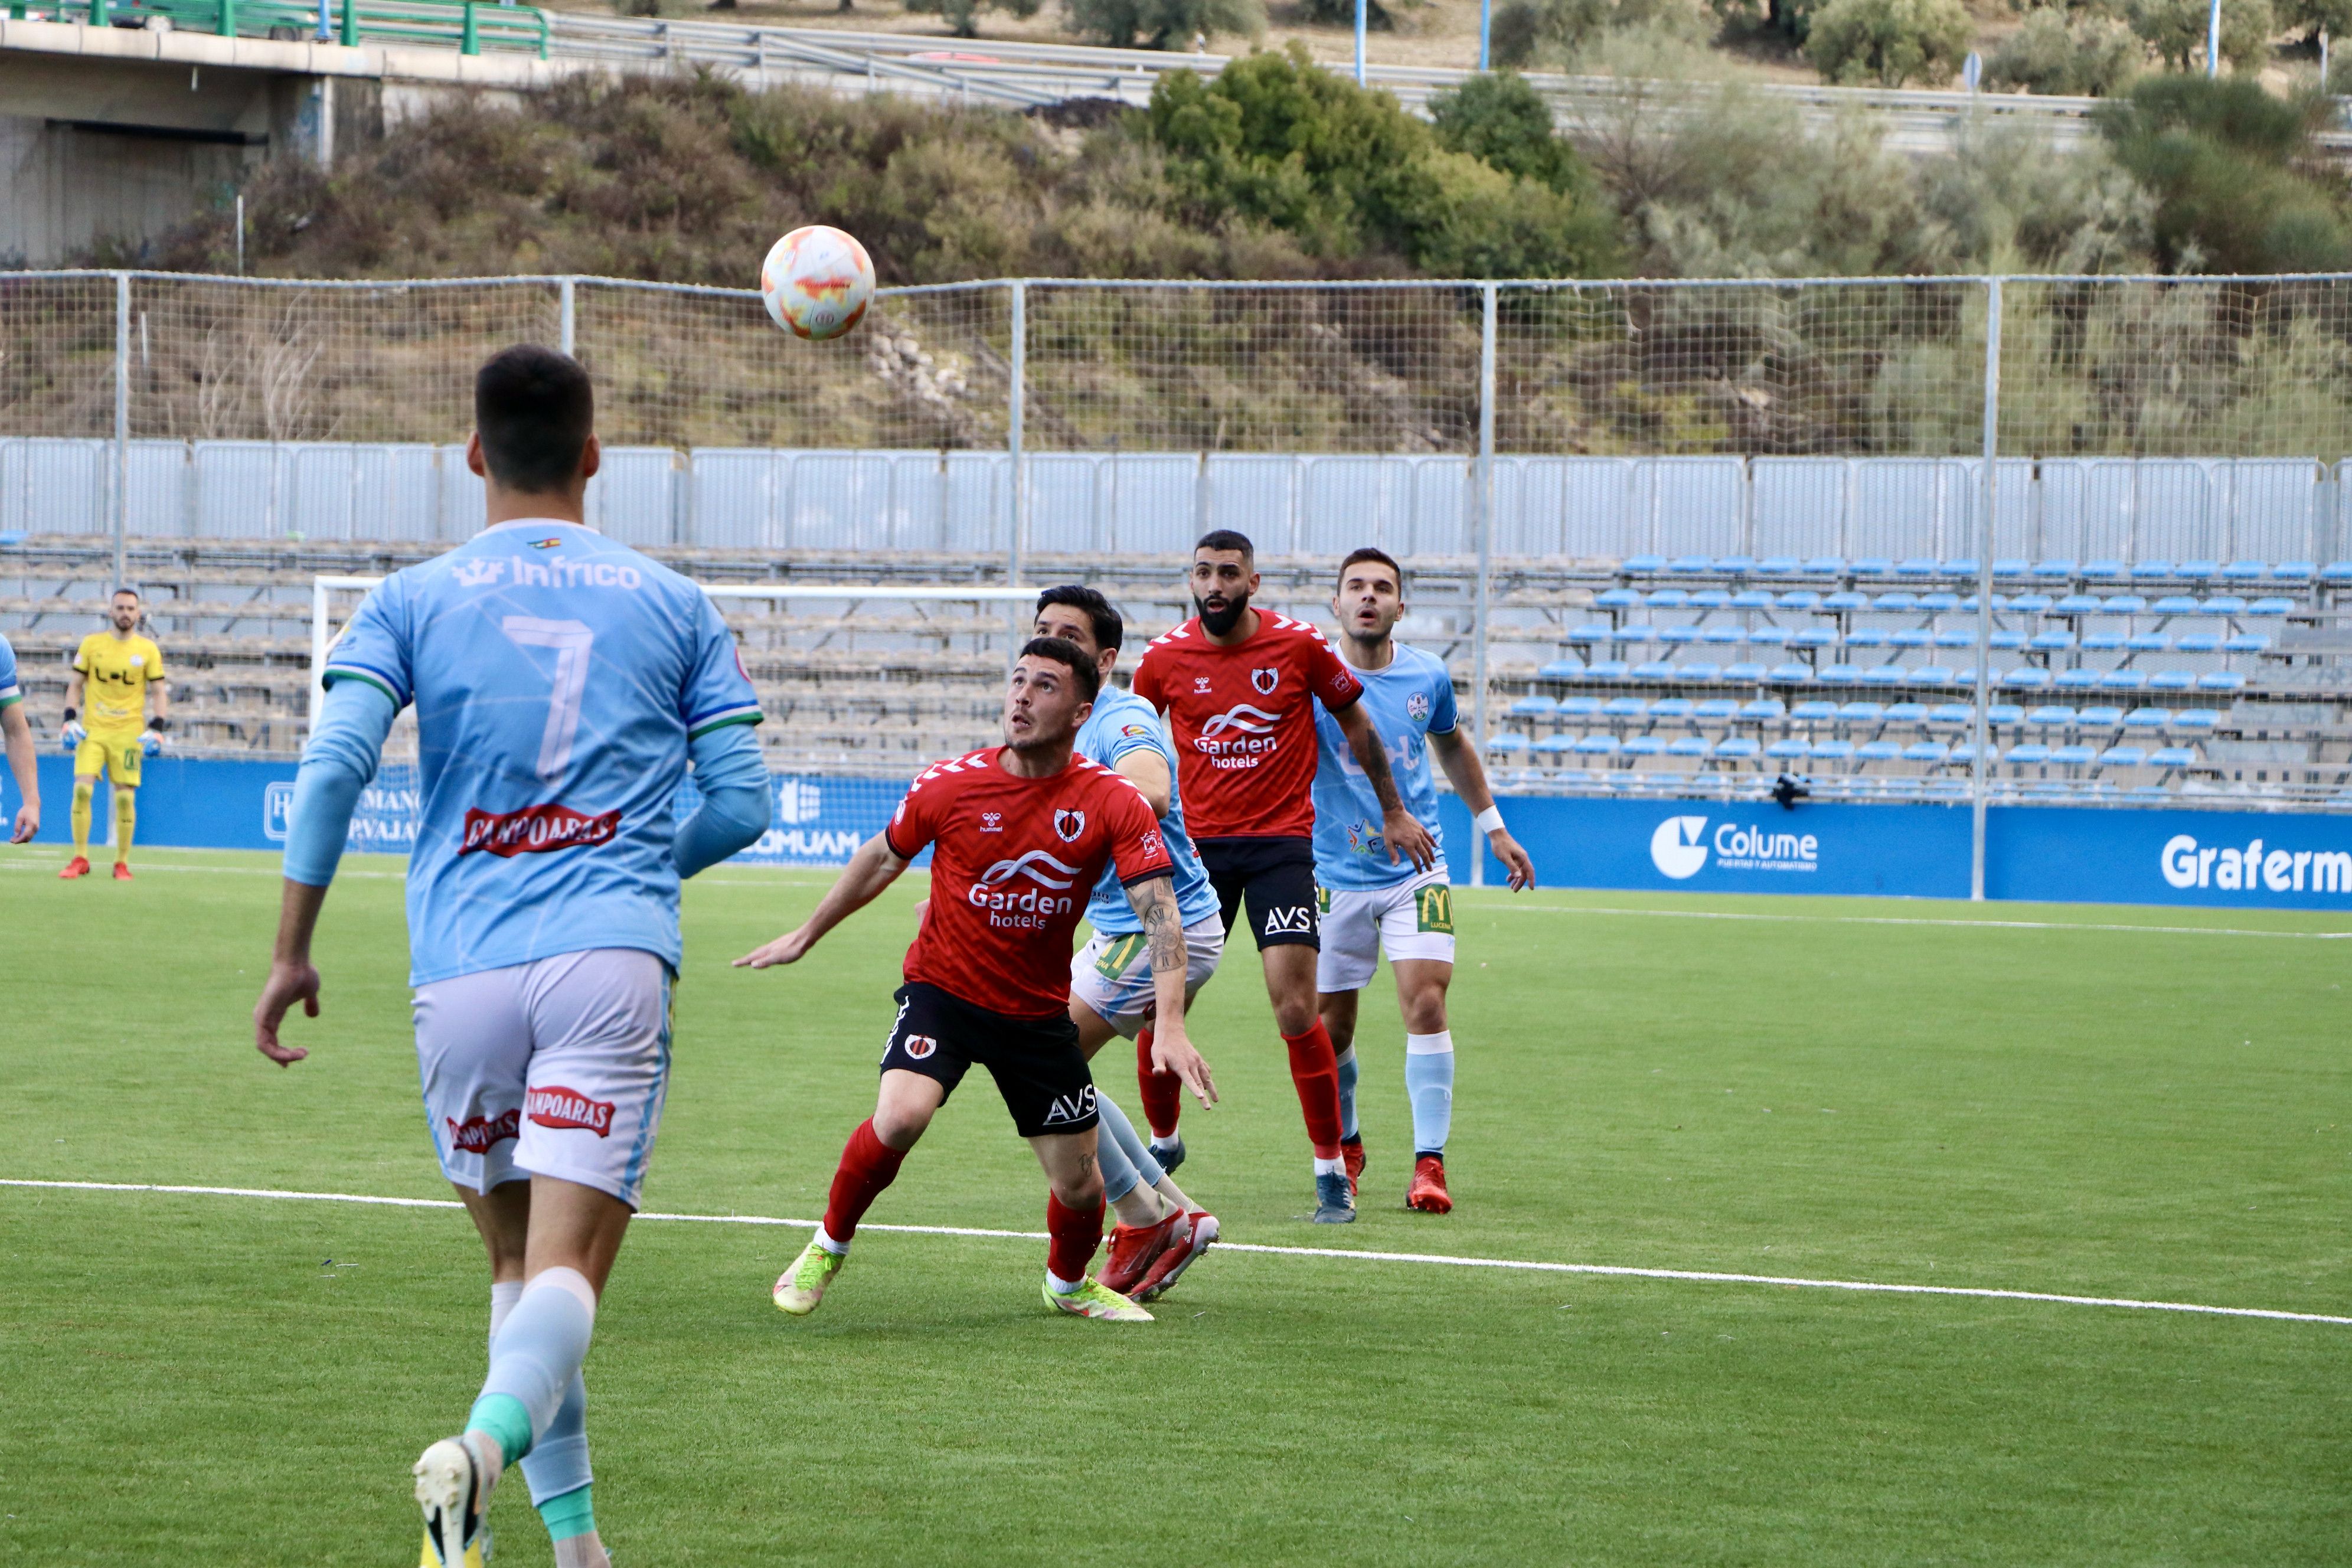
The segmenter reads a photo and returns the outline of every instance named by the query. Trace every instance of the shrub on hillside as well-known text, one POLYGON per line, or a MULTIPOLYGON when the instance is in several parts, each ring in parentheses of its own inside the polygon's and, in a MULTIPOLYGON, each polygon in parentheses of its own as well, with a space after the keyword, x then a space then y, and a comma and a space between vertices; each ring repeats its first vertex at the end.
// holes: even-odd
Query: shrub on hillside
POLYGON ((1025 18, 1035 15, 1043 0, 905 0, 909 12, 927 12, 942 16, 955 37, 968 38, 976 37, 978 14, 982 7, 1002 10, 1018 18, 1025 18))
POLYGON ((2112 96, 2145 68, 2147 47, 2126 24, 2085 11, 2071 17, 2058 6, 2044 6, 2029 13, 2022 26, 2004 39, 1986 64, 1985 85, 1992 90, 2021 89, 2037 94, 2077 96, 2112 96))
POLYGON ((2275 8, 2277 19, 2282 26, 2303 31, 2306 42, 2315 44, 2324 32, 2336 41, 2352 37, 2352 0, 2281 0, 2275 8))
MULTIPOLYGON (((2161 59, 2184 73, 2201 63, 2208 41, 2210 9, 2210 0, 2127 0, 2126 16, 2131 27, 2161 59)), ((2267 55, 2278 26, 2270 0, 2221 0, 2221 44, 2222 58, 2233 69, 2246 70, 2259 64, 2267 55)))
POLYGON ((1235 35, 1254 39, 1263 37, 1265 20, 1261 0, 1064 0, 1065 13, 1071 29, 1086 37, 1117 47, 1146 47, 1163 49, 1188 47, 1195 36, 1235 35))
POLYGON ((1591 174, 1570 142, 1556 133, 1551 108, 1536 89, 1514 71, 1472 76, 1458 87, 1433 95, 1428 106, 1438 142, 1450 151, 1469 154, 1501 171, 1561 192, 1591 190, 1591 174))
POLYGON ((1969 47, 1972 28, 1959 0, 1832 0, 1812 19, 1805 51, 1824 77, 1839 83, 1899 87, 1914 81, 1940 86, 1953 76, 1969 47))
POLYGON ((2126 98, 2103 107, 2098 122, 2116 158, 2158 200, 2153 233, 2158 254, 2168 270, 2221 272, 2331 271, 2352 268, 2352 227, 2332 190, 2308 174, 2319 163, 2313 135, 2328 111, 2324 99, 2289 102, 2274 98, 2250 79, 2166 75, 2143 82, 2126 98))

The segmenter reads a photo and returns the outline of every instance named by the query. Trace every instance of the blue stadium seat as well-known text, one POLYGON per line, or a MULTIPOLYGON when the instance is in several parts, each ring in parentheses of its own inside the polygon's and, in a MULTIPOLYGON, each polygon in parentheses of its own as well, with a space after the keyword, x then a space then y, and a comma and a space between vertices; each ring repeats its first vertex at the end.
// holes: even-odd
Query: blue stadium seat
POLYGON ((1811 749, 1809 742, 1802 739, 1787 738, 1775 741, 1764 748, 1763 756, 1773 760, 1787 761, 1803 760, 1809 755, 1811 749))
POLYGON ((1854 755, 1856 748, 1852 742, 1834 739, 1813 741, 1811 750, 1813 760, 1823 762, 1849 762, 1854 755))
POLYGON ((1889 723, 1919 724, 1924 723, 1927 711, 1926 705, 1914 701, 1903 701, 1891 704, 1885 709, 1885 719, 1889 723))
POLYGON ((1852 563, 1851 571, 1854 576, 1890 577, 1894 573, 1894 563, 1889 558, 1869 557, 1857 559, 1852 563))
POLYGON ((1840 576, 1845 574, 1846 563, 1843 557, 1832 555, 1823 555, 1808 558, 1803 564, 1803 573, 1812 575, 1840 576))
POLYGON ((1622 754, 1630 758, 1646 758, 1663 755, 1666 749, 1665 740, 1654 735, 1628 737, 1622 743, 1622 754))
POLYGON ((1689 603, 1690 594, 1682 588, 1668 587, 1653 591, 1646 595, 1643 601, 1648 607, 1655 609, 1663 608, 1669 609, 1682 608, 1689 603))
POLYGON ((1666 570, 1667 563, 1664 557, 1653 554, 1642 554, 1630 557, 1623 563, 1622 570, 1628 574, 1652 574, 1666 570))
POLYGON ((1507 711, 1512 718, 1547 718, 1556 716, 1559 710, 1556 698, 1536 695, 1520 697, 1511 703, 1507 711))
POLYGON ((1997 578, 2012 579, 2025 577, 2032 570, 2031 563, 2021 558, 1996 558, 1992 563, 1993 573, 1997 578))
POLYGON ((2321 581, 2333 584, 2339 583, 2352 583, 2352 562, 2338 561, 2327 563, 2318 574, 2321 581))
POLYGON ((2127 569, 2123 562, 2113 559, 2100 559, 2084 562, 2081 573, 2085 578, 2105 581, 2119 581, 2127 578, 2127 569))
POLYGON ((1489 737, 1487 750, 1498 754, 1517 754, 1528 752, 1531 746, 1530 738, 1524 733, 1516 731, 1504 731, 1489 737))
POLYGON ((1675 678, 1676 668, 1673 664, 1664 660, 1652 660, 1636 664, 1632 668, 1629 679, 1642 681, 1666 681, 1675 678))
POLYGON ((1768 610, 1774 606, 1775 595, 1768 590, 1757 588, 1745 588, 1730 595, 1729 607, 1738 610, 1768 610))
POLYGON ((1620 645, 1645 645, 1654 639, 1657 628, 1648 623, 1628 623, 1612 629, 1611 642, 1620 645))
POLYGON ((2022 649, 2025 640, 2025 635, 2021 630, 1996 628, 1991 633, 1990 642, 1991 648, 1997 651, 2014 651, 2022 649))
POLYGON ((1737 625, 1726 623, 1707 626, 1703 629, 1702 637, 1706 644, 1719 647, 1737 646, 1745 640, 1745 630, 1737 625))
POLYGON ((1915 667, 1910 672, 1909 679, 1915 686, 1943 687, 1953 684, 1957 674, 1949 668, 1938 665, 1915 667))
POLYGON ((1761 745, 1756 739, 1746 737, 1729 737, 1717 743, 1712 755, 1720 760, 1740 761, 1755 759, 1760 753, 1761 745))
POLYGON ((2219 652, 2222 644, 2221 635, 2210 632, 2194 632, 2182 635, 2175 640, 2174 648, 2178 653, 2192 655, 2205 655, 2219 652))
POLYGON ((1727 591, 1720 588, 1702 588, 1692 592, 1688 602, 1691 608, 1700 610, 1725 609, 1729 605, 1731 595, 1727 591))
POLYGON ((1850 686, 1859 684, 1862 679, 1862 670, 1855 665, 1840 663, 1829 666, 1819 670, 1818 678, 1822 684, 1836 686, 1850 686))
POLYGON ((2084 729, 2114 729, 2123 725, 2125 715, 2122 709, 2109 705, 2083 708, 2078 717, 2078 727, 2084 729))
POLYGON ((2075 575, 2077 564, 2073 559, 2054 558, 2037 563, 2032 571, 2033 577, 2043 579, 2070 579, 2075 575))
POLYGON ((2146 750, 2137 746, 2119 745, 2107 748, 2097 759, 2102 765, 2118 767, 2143 765, 2147 761, 2146 750))
POLYGON ((1897 561, 1895 569, 1895 574, 1902 577, 1931 578, 1937 575, 1939 570, 1938 563, 1932 559, 1913 557, 1897 561))
POLYGON ((1787 646, 1790 636, 1790 628, 1777 625, 1759 625, 1749 629, 1746 635, 1746 640, 1750 646, 1776 647, 1787 646))
POLYGON ((2047 763, 2051 756, 2051 747, 2041 743, 2027 743, 2012 747, 2008 753, 2008 761, 2017 765, 2031 765, 2047 763))
POLYGON ((2267 633, 2240 633, 2228 637, 2222 644, 2224 651, 2231 654, 2247 653, 2260 654, 2268 650, 2272 645, 2272 638, 2267 633))
MULTIPOLYGON (((1975 760, 1975 749, 1972 743, 1962 742, 1952 745, 1948 761, 1953 764, 1962 766, 1972 766, 1975 760)), ((1999 746, 1989 743, 1986 749, 1986 760, 1988 764, 1996 763, 2001 759, 1999 746)))
POLYGON ((1721 676, 1727 681, 1741 684, 1760 684, 1767 679, 1767 670, 1761 663, 1750 661, 1741 661, 1726 665, 1721 676))
POLYGON ((2307 583, 2314 577, 2315 570, 2313 562, 2299 560, 2279 563, 2273 566, 2268 574, 2270 580, 2307 583))
POLYGON ((1723 678, 1723 668, 1718 663, 1706 660, 1693 660, 1676 666, 1678 679, 1686 682, 1698 683, 1712 683, 1723 678))
POLYGON ((2200 613, 2200 603, 2194 595, 2177 595, 2161 597, 2155 601, 2151 608, 2158 615, 2181 615, 2200 613))
POLYGON ((1834 702, 1820 700, 1810 700, 1796 703, 1790 708, 1789 715, 1792 720, 1810 722, 1822 721, 1833 721, 1838 716, 1838 706, 1834 702))
POLYGON ((2113 632, 2094 632, 2083 633, 2079 645, 2084 652, 2104 653, 2120 651, 2124 647, 2126 639, 2123 634, 2113 632))
POLYGON ((1644 718, 1649 710, 1645 700, 1636 697, 1621 697, 1609 700, 1601 708, 1601 716, 1613 720, 1639 720, 1644 718))
POLYGON ((2167 633, 2151 631, 2133 634, 2126 639, 2126 647, 2131 651, 2153 653, 2171 651, 2172 638, 2167 633))
MULTIPOLYGON (((2248 602, 2239 595, 2220 595, 2210 596, 2204 600, 2202 606, 2203 613, 2213 615, 2234 616, 2246 613, 2248 602)), ((2283 606, 2287 602, 2281 599, 2280 603, 2283 606)), ((2284 608, 2277 613, 2285 613, 2284 608)))
POLYGON ((2200 582, 2210 580, 2219 573, 2221 567, 2216 561, 2201 560, 2183 561, 2177 567, 2176 575, 2181 579, 2200 582))
POLYGON ((2207 672, 2197 677, 2196 689, 2202 691, 2232 692, 2242 690, 2246 684, 2246 678, 2242 672, 2231 670, 2207 672))
POLYGON ((1795 574, 1801 567, 1797 558, 1785 556, 1769 556, 1759 561, 1755 569, 1756 574, 1776 576, 1795 574))
POLYGON ((1908 684, 1908 674, 1901 666, 1892 664, 1866 667, 1863 671, 1862 681, 1866 686, 1890 688, 1900 687, 1908 684))
POLYGON ((1692 717, 1697 705, 1692 700, 1685 698, 1664 698, 1651 703, 1650 717, 1653 721, 1685 721, 1692 717))
POLYGON ((2175 669, 2155 671, 2150 677, 2147 689, 2151 691, 2185 691, 2193 689, 2195 683, 2194 672, 2175 669))
MULTIPOLYGON (((2039 614, 2053 611, 2056 602, 2048 595, 2037 592, 2029 592, 2006 599, 1996 593, 1993 606, 1996 612, 2005 609, 2021 614, 2039 614)), ((1961 607, 1972 616, 1978 610, 1977 597, 1971 594, 1961 607)))
POLYGON ((1584 673, 1588 679, 1605 681, 1622 679, 1627 676, 1630 667, 1624 660, 1603 660, 1595 662, 1587 668, 1584 673))
POLYGON ((1916 611, 1918 607, 1917 595, 1906 591, 1897 590, 1878 594, 1871 601, 1871 609, 1882 613, 1905 613, 1916 611))
POLYGON ((1979 562, 1973 558, 1955 558, 1942 562, 1937 574, 1948 578, 1973 580, 1979 575, 1979 562))
POLYGON ((1960 600, 1958 595, 1948 591, 1936 591, 1920 595, 1918 598, 1918 607, 1920 611, 1939 614, 1956 611, 1960 607, 1960 600))
POLYGON ((1667 571, 1679 574, 1702 574, 1711 571, 1713 563, 1708 556, 1693 554, 1674 557, 1667 563, 1667 571))
POLYGON ((1874 740, 1858 745, 1855 753, 1858 760, 1865 763, 1899 760, 1903 748, 1894 741, 1874 740))
POLYGON ((1904 747, 1901 753, 1902 761, 1939 765, 1945 763, 1949 755, 1949 746, 1944 742, 1936 741, 1921 741, 1904 747))
POLYGON ((2070 632, 2057 628, 2050 628, 2034 634, 2030 639, 2027 646, 2033 650, 2048 652, 2070 651, 2075 647, 2075 637, 2070 632))
POLYGON ((1821 649, 1834 646, 1837 641, 1836 633, 1831 628, 1819 626, 1799 627, 1790 633, 1788 643, 1789 647, 1802 649, 1821 649))
POLYGON ((2198 755, 2194 747, 2166 747, 2150 752, 2147 761, 2152 765, 2169 768, 2183 768, 2196 766, 2198 755))
POLYGON ((2124 716, 2123 723, 2126 728, 2162 730, 2169 723, 2170 710, 2160 707, 2143 706, 2133 709, 2124 716))
POLYGON ((2145 613, 2147 608, 2147 600, 2142 595, 2127 593, 2108 595, 2102 602, 2102 611, 2106 614, 2129 616, 2145 613))
POLYGON ((2025 721, 2025 710, 2021 706, 2012 703, 1992 702, 1988 705, 1988 721, 1990 725, 2016 727, 2025 721))
POLYGON ((1946 627, 1937 631, 1932 641, 1937 647, 1951 649, 1971 648, 1976 646, 1977 635, 1973 628, 1946 627))
POLYGON ((2036 708, 2026 717, 2025 723, 2038 729, 2063 729, 2071 727, 2076 719, 2076 710, 2071 706, 2052 705, 2036 708))
POLYGON ((2264 563, 2241 560, 2230 562, 2221 568, 2221 576, 2225 582, 2246 583, 2260 581, 2267 574, 2264 563))
POLYGON ((1643 595, 1629 588, 1619 587, 1605 590, 1594 595, 1594 606, 1603 609, 1622 609, 1636 607, 1643 602, 1643 595))
POLYGON ((1966 725, 1973 723, 1974 712, 1973 704, 1954 702, 1935 705, 1929 711, 1927 721, 1941 725, 1966 725))
POLYGON ((1777 699, 1765 698, 1753 700, 1741 704, 1738 711, 1738 718, 1743 721, 1778 721, 1786 716, 1786 705, 1777 699))
POLYGON ((1563 636, 1565 641, 1571 645, 1583 646, 1607 642, 1612 628, 1608 623, 1583 623, 1570 628, 1563 636))
POLYGON ((1573 751, 1577 755, 1590 757, 1608 757, 1617 755, 1621 743, 1616 736, 1605 733, 1591 733, 1584 736, 1574 743, 1573 751))
POLYGON ((1703 700, 1696 704, 1692 717, 1702 721, 1722 721, 1731 720, 1737 715, 1739 704, 1737 700, 1727 698, 1703 700))
POLYGON ((2172 715, 2171 727, 2175 731, 2210 732, 2216 729, 2223 715, 2215 710, 2178 710, 2172 715))
POLYGON ((2053 684, 2052 672, 2037 667, 2021 667, 2008 670, 2001 676, 2000 686, 2009 689, 2036 690, 2049 689, 2053 684))
POLYGON ((2056 671, 2053 689, 2060 691, 2084 691, 2095 689, 2098 687, 2101 672, 2095 669, 2083 668, 2071 668, 2056 671))
POLYGON ((1932 647, 1932 633, 1925 627, 1903 627, 1890 632, 1887 640, 1890 647, 1904 650, 1921 650, 1932 647))
POLYGON ((2095 762, 2097 754, 2094 747, 2084 744, 2071 744, 2053 748, 2050 753, 2050 761, 2056 764, 2073 766, 2087 765, 2095 762))
POLYGON ((1666 752, 1668 755, 1683 758, 1706 758, 1712 750, 1711 742, 1700 736, 1685 734, 1675 738, 1667 744, 1666 752))
POLYGON ((2101 671, 2098 684, 2100 689, 2113 691, 2137 691, 2144 689, 2147 681, 2147 672, 2136 669, 2119 668, 2101 671))
POLYGON ((2266 597, 2254 600, 2245 606, 2244 614, 2254 616, 2284 616, 2293 609, 2293 601, 2281 597, 2266 597))
POLYGON ((2104 601, 2100 596, 2083 593, 2071 593, 2058 599, 2052 607, 2060 615, 2075 615, 2096 613, 2102 609, 2104 601))
POLYGON ((1885 710, 1883 705, 1874 701, 1858 700, 1843 703, 1839 710, 1839 718, 1847 724, 1864 723, 1877 723, 1883 721, 1885 710))
POLYGON ((1594 718, 1600 715, 1604 704, 1601 699, 1589 695, 1572 695, 1559 700, 1559 713, 1561 720, 1594 718))
POLYGON ((1715 563, 1715 569, 1717 573, 1728 575, 1743 575, 1752 571, 1756 564, 1753 558, 1739 553, 1717 558, 1715 563))
POLYGON ((1534 753, 1549 757, 1571 753, 1580 737, 1564 732, 1548 735, 1536 742, 1532 749, 1534 753))
POLYGON ((1819 606, 1822 610, 1834 612, 1859 610, 1868 607, 1869 600, 1867 595, 1854 590, 1840 590, 1823 596, 1819 606))
POLYGON ((1780 595, 1776 601, 1777 606, 1781 609, 1798 611, 1810 611, 1820 605, 1822 597, 1818 592, 1811 590, 1791 590, 1780 595))
POLYGON ((1847 632, 1844 639, 1845 647, 1868 649, 1886 647, 1888 637, 1887 633, 1883 628, 1857 626, 1847 632))
POLYGON ((1562 680, 1580 679, 1587 672, 1587 666, 1578 661, 1563 659, 1549 661, 1541 666, 1538 671, 1539 678, 1547 679, 1562 680))
POLYGON ((1799 662, 1791 661, 1774 665, 1763 677, 1767 683, 1777 685, 1801 685, 1809 683, 1815 679, 1815 673, 1811 667, 1799 662))
POLYGON ((1656 640, 1663 646, 1673 647, 1685 646, 1697 641, 1700 635, 1699 628, 1686 624, 1659 628, 1656 640))
POLYGON ((2176 575, 2174 563, 2165 560, 2145 560, 2134 563, 2130 570, 2130 576, 2136 580, 2167 579, 2176 575))

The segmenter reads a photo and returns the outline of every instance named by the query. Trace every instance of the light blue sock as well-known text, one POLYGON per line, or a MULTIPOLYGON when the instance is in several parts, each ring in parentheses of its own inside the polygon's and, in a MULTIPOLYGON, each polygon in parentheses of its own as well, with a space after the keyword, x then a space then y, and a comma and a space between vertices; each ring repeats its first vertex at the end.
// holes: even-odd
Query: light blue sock
POLYGON ((1097 1105, 1103 1129, 1126 1160, 1132 1164, 1140 1185, 1155 1188, 1165 1176, 1164 1170, 1137 1131, 1122 1109, 1097 1089, 1097 1105))
POLYGON ((1097 1085, 1096 1101, 1100 1121, 1097 1129, 1097 1161, 1104 1184, 1106 1204, 1115 1204, 1131 1193, 1140 1181, 1140 1173, 1113 1132, 1112 1118, 1115 1109, 1097 1085))
POLYGON ((1355 1141, 1360 1137, 1356 1103, 1356 1092, 1359 1077, 1359 1068, 1355 1049, 1352 1043, 1337 1056, 1339 1091, 1341 1113, 1342 1141, 1355 1141))
POLYGON ((468 1429, 484 1429, 498 1438, 509 1465, 523 1458, 548 1432, 580 1372, 593 1331, 594 1291, 576 1270, 560 1268, 545 1270, 530 1281, 494 1339, 489 1371, 468 1422, 468 1429))
POLYGON ((1455 1059, 1450 1030, 1429 1035, 1408 1035, 1404 1073, 1412 1107, 1416 1154, 1442 1154, 1449 1135, 1455 1059))
MULTIPOLYGON (((585 1433, 585 1379, 576 1374, 551 1424, 520 1464, 534 1504, 554 1506, 555 1513, 548 1517, 551 1533, 561 1526, 575 1535, 594 1528, 586 1489, 593 1480, 585 1433), (569 1529, 583 1515, 591 1521, 583 1529, 569 1529)), ((522 1293, 522 1281, 493 1283, 490 1337, 494 1354, 497 1337, 522 1293)))

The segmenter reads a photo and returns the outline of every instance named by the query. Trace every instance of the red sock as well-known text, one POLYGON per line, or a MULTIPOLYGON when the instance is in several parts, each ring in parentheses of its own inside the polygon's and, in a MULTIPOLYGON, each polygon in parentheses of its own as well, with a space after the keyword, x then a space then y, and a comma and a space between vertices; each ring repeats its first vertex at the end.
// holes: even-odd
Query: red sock
POLYGON ((1288 1050, 1290 1068, 1316 1157, 1323 1159, 1339 1159, 1342 1121, 1335 1048, 1319 1017, 1307 1033, 1283 1036, 1288 1050))
POLYGON ((870 1118, 856 1128, 845 1146, 831 1186, 828 1204, 823 1221, 826 1236, 844 1244, 851 1240, 860 1220, 877 1196, 896 1179, 906 1152, 890 1148, 878 1138, 870 1118))
POLYGON ((1055 1278, 1066 1281, 1082 1281, 1101 1242, 1106 1204, 1099 1198, 1087 1209, 1076 1209, 1066 1205, 1049 1192, 1047 1215, 1050 1238, 1048 1269, 1055 1278))
POLYGON ((1181 1104, 1181 1079, 1174 1073, 1156 1071, 1151 1065, 1152 1029, 1147 1026, 1139 1032, 1137 1042, 1139 1088, 1142 1105, 1154 1139, 1172 1139, 1177 1131, 1181 1104))

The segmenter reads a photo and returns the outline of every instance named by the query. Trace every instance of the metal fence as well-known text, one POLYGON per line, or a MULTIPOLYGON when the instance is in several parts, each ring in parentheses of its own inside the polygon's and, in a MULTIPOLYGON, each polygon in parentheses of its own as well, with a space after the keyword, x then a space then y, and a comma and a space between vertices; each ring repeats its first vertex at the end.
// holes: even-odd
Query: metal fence
MULTIPOLYGON (((1202 526, 1238 524, 1276 554, 1329 555, 1367 539, 1472 579, 1465 612, 1480 732, 1486 733, 1493 648, 1541 649, 1570 598, 1492 600, 1498 563, 1638 577, 1648 556, 1734 580, 1779 558, 1914 565, 1974 595, 1974 758, 1980 758, 1999 641, 1995 576, 2049 562, 2152 576, 2270 574, 2305 585, 2347 546, 2342 463, 2352 455, 2352 277, 1922 279, 1772 281, 1238 283, 1013 280, 886 290, 860 331, 831 344, 798 343, 767 324, 755 292, 561 277, 352 283, 88 272, 0 275, 0 531, 401 540, 457 537, 475 501, 452 447, 467 427, 470 370, 492 349, 520 339, 566 347, 594 372, 612 464, 594 504, 622 538, 755 550, 868 549, 995 558, 1011 584, 1039 551, 1119 559, 1177 552, 1202 526)), ((1931 635, 1950 646, 1951 606, 1931 635)))

